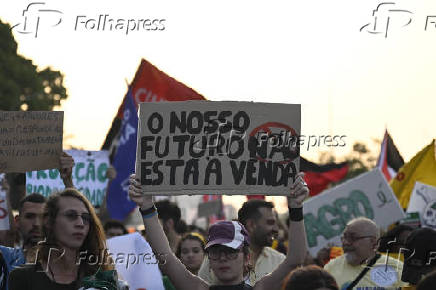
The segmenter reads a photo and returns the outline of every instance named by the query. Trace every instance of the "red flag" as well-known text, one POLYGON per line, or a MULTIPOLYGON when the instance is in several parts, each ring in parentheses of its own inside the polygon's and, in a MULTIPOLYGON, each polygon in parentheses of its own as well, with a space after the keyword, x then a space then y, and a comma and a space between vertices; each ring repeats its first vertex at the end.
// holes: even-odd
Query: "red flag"
MULTIPOLYGON (((310 190, 310 195, 313 196, 318 194, 328 187, 328 185, 333 182, 337 182, 343 179, 347 175, 348 171, 348 166, 347 162, 337 163, 331 163, 320 165, 311 162, 300 156, 300 171, 305 173, 305 182, 307 183, 310 190)), ((265 199, 265 196, 261 195, 247 195, 247 199, 265 199)))
POLYGON ((384 175, 388 182, 393 178, 394 178, 399 169, 404 165, 404 161, 395 145, 394 144, 392 139, 386 129, 383 141, 381 145, 381 149, 379 157, 377 163, 376 167, 380 169, 384 175))
POLYGON ((305 172, 305 180, 308 185, 310 191, 310 195, 313 196, 318 194, 328 187, 329 184, 333 182, 337 182, 343 179, 347 175, 348 171, 348 166, 347 162, 337 163, 330 163, 322 165, 319 165, 309 161, 301 157, 300 160, 300 171, 305 172))
MULTIPOLYGON (((140 102, 169 101, 200 100, 206 100, 203 96, 187 86, 164 73, 144 59, 142 59, 131 85, 132 90, 132 94, 136 104, 140 102)), ((113 121, 110 129, 102 146, 102 150, 109 150, 119 130, 123 116, 122 117, 124 98, 113 121)))

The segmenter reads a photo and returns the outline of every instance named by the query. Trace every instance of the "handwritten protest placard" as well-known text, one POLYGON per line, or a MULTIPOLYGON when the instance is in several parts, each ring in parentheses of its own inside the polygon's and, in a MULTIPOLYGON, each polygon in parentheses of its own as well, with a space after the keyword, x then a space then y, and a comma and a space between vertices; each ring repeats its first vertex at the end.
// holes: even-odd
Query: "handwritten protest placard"
POLYGON ((430 227, 436 229, 436 187, 431 186, 420 182, 415 182, 415 186, 414 186, 407 210, 408 213, 418 212, 420 217, 421 225, 424 227, 430 227))
MULTIPOLYGON (((109 166, 108 151, 93 151, 71 150, 65 151, 72 156, 75 162, 72 173, 73 183, 78 190, 83 193, 94 206, 100 206, 105 196, 108 180, 106 177, 106 172, 109 166)), ((48 197, 55 192, 62 191, 65 187, 57 169, 49 169, 51 170, 46 170, 27 172, 26 177, 26 193, 28 194, 36 192, 48 197)))
POLYGON ((62 152, 63 124, 63 112, 39 111, 0 111, 0 172, 25 172, 29 170, 36 170, 52 168, 57 168, 59 165, 59 158, 62 152))
POLYGON ((367 173, 359 175, 355 178, 310 199, 304 203, 304 218, 309 249, 312 255, 316 255, 318 251, 329 243, 340 245, 340 237, 347 223, 352 219, 358 217, 366 217, 375 221, 378 226, 385 228, 395 222, 404 218, 405 215, 397 199, 379 169, 375 169, 367 173))
POLYGON ((289 192, 289 187, 299 169, 299 141, 301 117, 300 105, 239 102, 184 101, 179 102, 141 103, 136 165, 136 174, 140 176, 141 183, 150 194, 168 195, 189 194, 255 194, 284 195, 289 192))
POLYGON ((9 230, 10 228, 9 215, 7 203, 7 196, 6 191, 3 185, 4 180, 5 178, 5 174, 0 174, 0 230, 9 230))

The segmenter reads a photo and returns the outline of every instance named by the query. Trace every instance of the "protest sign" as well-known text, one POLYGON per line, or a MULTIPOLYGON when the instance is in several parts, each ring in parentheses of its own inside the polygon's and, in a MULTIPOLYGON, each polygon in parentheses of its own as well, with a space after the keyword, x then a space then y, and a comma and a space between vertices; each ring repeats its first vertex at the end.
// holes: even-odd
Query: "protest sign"
POLYGON ((7 203, 7 198, 6 191, 3 185, 4 179, 5 179, 5 175, 4 174, 0 174, 0 230, 10 230, 9 215, 7 203))
POLYGON ((136 173, 140 178, 146 192, 153 195, 214 194, 242 195, 253 194, 284 195, 289 193, 289 187, 299 170, 299 140, 301 116, 300 105, 239 102, 184 101, 179 102, 141 103, 136 161, 136 173))
POLYGON ((52 168, 57 168, 59 165, 59 158, 62 152, 63 124, 63 112, 41 111, 0 111, 0 172, 25 172, 31 170, 38 170, 52 168))
MULTIPOLYGON (((106 175, 107 168, 110 167, 108 155, 108 151, 93 151, 71 150, 65 151, 72 156, 75 162, 75 164, 72 171, 73 183, 78 190, 83 193, 94 206, 99 206, 101 205, 105 195, 108 182, 106 175)), ((49 169, 51 170, 46 170, 27 172, 26 177, 26 193, 28 194, 36 192, 48 197, 55 192, 62 191, 65 187, 60 176, 58 169, 49 169)))
POLYGON ((162 276, 158 267, 158 262, 165 263, 165 254, 161 255, 161 259, 157 259, 150 246, 146 240, 137 232, 130 234, 111 238, 107 240, 107 244, 110 255, 115 264, 116 269, 118 273, 129 285, 130 289, 149 289, 164 290, 162 276))
POLYGON ((415 183, 409 203, 407 210, 408 213, 419 212, 420 219, 422 227, 430 227, 436 230, 436 187, 431 186, 420 182, 415 182, 415 183))
POLYGON ((340 245, 340 237, 347 223, 354 218, 359 217, 366 217, 373 220, 379 227, 384 228, 399 220, 403 219, 405 215, 397 199, 379 169, 376 169, 360 175, 345 183, 326 191, 310 199, 304 203, 304 218, 309 249, 312 255, 316 255, 318 251, 329 243, 340 245))

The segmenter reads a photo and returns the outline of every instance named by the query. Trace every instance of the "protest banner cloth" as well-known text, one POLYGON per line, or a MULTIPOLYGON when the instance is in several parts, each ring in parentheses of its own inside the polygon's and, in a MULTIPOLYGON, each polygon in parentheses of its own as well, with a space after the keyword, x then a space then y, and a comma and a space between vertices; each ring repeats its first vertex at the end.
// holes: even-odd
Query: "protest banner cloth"
POLYGON ((115 267, 120 277, 122 277, 129 285, 130 289, 145 289, 164 290, 161 272, 158 267, 159 260, 164 264, 166 256, 162 255, 162 260, 157 259, 148 243, 139 233, 136 232, 131 234, 114 237, 107 240, 108 250, 115 264, 115 267))
POLYGON ((354 218, 359 217, 366 217, 374 221, 380 228, 385 228, 395 222, 404 218, 405 214, 393 192, 380 170, 376 169, 360 175, 334 188, 327 190, 320 194, 310 199, 304 203, 304 216, 308 245, 310 253, 315 256, 319 250, 329 243, 336 245, 340 245, 340 237, 347 223, 354 218))
POLYGON ((7 203, 8 203, 7 198, 7 194, 5 188, 3 187, 3 183, 5 178, 5 174, 0 174, 0 230, 8 230, 10 229, 9 216, 8 208, 7 203))
POLYGON ((420 220, 422 227, 430 227, 436 230, 436 187, 431 186, 420 182, 416 182, 414 187, 412 193, 407 210, 408 214, 409 213, 419 212, 420 220))
POLYGON ((171 77, 144 59, 142 59, 134 78, 134 79, 127 92, 103 144, 102 149, 107 149, 114 153, 112 163, 118 174, 115 179, 111 182, 108 192, 107 201, 107 207, 112 219, 124 220, 133 210, 137 205, 128 198, 128 177, 135 171, 136 145, 138 123, 137 110, 137 103, 144 102, 179 101, 190 100, 204 100, 204 97, 184 84, 171 77))
POLYGON ((414 157, 399 170, 395 178, 390 181, 390 185, 397 197, 400 203, 405 210, 408 206, 409 200, 416 181, 418 181, 429 185, 436 186, 436 169, 435 146, 435 140, 431 140, 433 141, 414 156, 414 157))
MULTIPOLYGON (((66 152, 73 157, 75 164, 72 170, 73 183, 78 190, 83 193, 92 204, 93 206, 97 207, 101 205, 105 196, 108 183, 106 175, 107 170, 110 165, 109 162, 108 151, 103 151, 66 150, 66 152)), ((39 193, 47 197, 53 193, 62 191, 65 187, 59 173, 58 169, 49 169, 51 170, 46 170, 27 172, 26 177, 26 194, 39 193)))
POLYGON ((57 168, 59 165, 59 159, 62 153, 63 125, 63 112, 59 111, 0 111, 0 172, 25 172, 29 170, 38 170, 52 168, 57 168))
POLYGON ((289 194, 289 188, 299 170, 299 140, 301 117, 301 105, 239 102, 186 101, 179 102, 141 103, 139 110, 138 137, 136 161, 136 173, 140 178, 145 192, 155 195, 212 194, 244 195, 253 194, 284 195, 289 194))

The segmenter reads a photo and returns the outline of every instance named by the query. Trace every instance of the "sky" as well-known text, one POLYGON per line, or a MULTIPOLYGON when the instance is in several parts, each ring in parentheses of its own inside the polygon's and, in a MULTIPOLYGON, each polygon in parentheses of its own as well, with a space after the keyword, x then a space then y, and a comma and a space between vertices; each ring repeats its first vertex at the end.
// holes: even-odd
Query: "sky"
POLYGON ((47 66, 63 72, 65 85, 69 96, 57 110, 64 110, 64 148, 72 146, 88 150, 99 150, 118 108, 142 58, 146 59, 160 69, 213 101, 227 100, 302 104, 302 135, 345 135, 346 146, 334 148, 323 145, 302 148, 301 155, 316 161, 320 152, 327 151, 339 158, 349 153, 355 141, 365 142, 377 157, 380 149, 374 139, 382 139, 386 127, 406 162, 435 138, 436 83, 432 74, 436 63, 436 3, 430 0, 385 2, 369 0, 293 1, 182 1, 41 1, 34 5, 25 14, 28 20, 25 30, 23 11, 32 1, 0 1, 0 20, 16 26, 13 30, 20 54, 30 59, 41 69, 47 66), (108 15, 106 19, 133 19, 132 23, 138 23, 139 19, 161 20, 157 31, 116 29, 92 29, 92 24, 97 22, 99 15, 108 15), (39 24, 36 30, 36 21, 39 17, 39 24))

